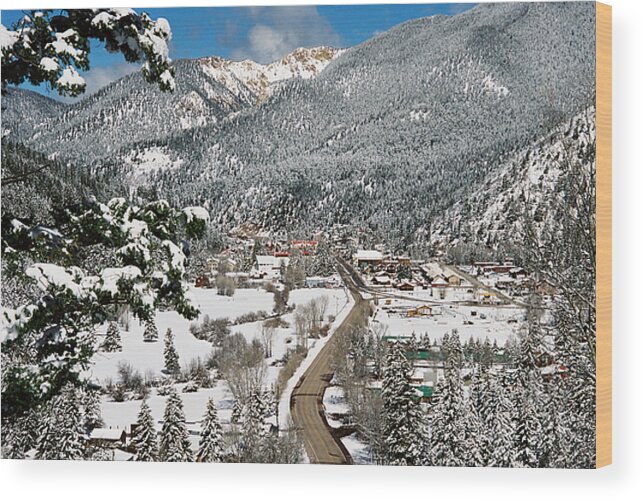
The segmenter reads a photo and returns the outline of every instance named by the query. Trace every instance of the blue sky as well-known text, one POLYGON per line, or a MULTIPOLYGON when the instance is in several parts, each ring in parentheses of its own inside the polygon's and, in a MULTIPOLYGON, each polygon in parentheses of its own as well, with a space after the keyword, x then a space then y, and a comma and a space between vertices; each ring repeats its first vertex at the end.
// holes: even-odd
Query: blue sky
MULTIPOLYGON (((398 4, 394 5, 364 5, 253 7, 215 7, 135 9, 148 12, 152 18, 163 17, 169 20, 173 33, 173 39, 169 47, 172 59, 201 57, 215 55, 238 60, 248 58, 264 63, 278 59, 298 47, 309 47, 321 45, 344 47, 356 45, 379 33, 407 20, 438 14, 452 15, 471 8, 473 4, 398 4)), ((88 93, 94 92, 108 83, 138 69, 138 65, 127 64, 121 56, 108 53, 97 44, 92 47, 90 59, 92 69, 84 75, 88 85, 88 93)), ((2 12, 2 24, 8 27, 24 15, 24 11, 6 10, 2 12)), ((55 98, 44 86, 35 90, 55 98)))

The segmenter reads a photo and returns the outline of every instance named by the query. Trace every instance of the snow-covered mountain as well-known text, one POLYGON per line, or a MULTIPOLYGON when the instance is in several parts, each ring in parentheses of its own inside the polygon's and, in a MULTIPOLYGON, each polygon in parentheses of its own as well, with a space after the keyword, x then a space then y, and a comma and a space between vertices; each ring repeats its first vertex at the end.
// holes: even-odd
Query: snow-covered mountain
POLYGON ((3 134, 12 140, 22 142, 39 151, 48 154, 55 153, 69 160, 86 163, 108 160, 119 150, 128 155, 131 144, 141 141, 156 140, 188 130, 208 126, 216 127, 228 116, 243 109, 257 105, 271 95, 280 83, 296 78, 309 79, 318 74, 343 51, 325 47, 298 49, 279 60, 265 66, 251 61, 236 62, 216 57, 176 61, 176 90, 172 93, 165 93, 146 83, 140 72, 128 75, 73 105, 66 105, 30 91, 15 89, 2 98, 7 110, 3 115, 3 134))
MULTIPOLYGON (((76 104, 42 119, 33 138, 17 127, 18 110, 8 122, 8 139, 24 142, 29 147, 83 167, 94 166, 111 171, 112 184, 123 183, 122 190, 129 193, 133 184, 142 195, 166 196, 178 204, 201 204, 209 208, 213 221, 226 230, 249 221, 263 228, 285 228, 304 237, 316 228, 343 223, 405 249, 423 249, 440 235, 449 240, 452 236, 444 215, 503 174, 509 161, 540 145, 558 128, 594 105, 595 50, 595 5, 588 2, 483 4, 456 16, 437 16, 409 21, 343 52, 322 48, 297 51, 278 62, 264 66, 247 61, 234 63, 217 58, 177 61, 176 93, 164 95, 137 75, 130 75, 76 104)), ((523 178, 523 165, 503 178, 510 184, 523 178)), ((479 204, 469 218, 484 218, 488 206, 479 204)), ((6 107, 15 106, 10 95, 6 107)))
POLYGON ((244 60, 239 62, 216 57, 200 59, 203 71, 225 87, 241 95, 250 90, 260 103, 272 94, 277 84, 295 78, 308 79, 318 75, 330 62, 341 54, 345 50, 322 46, 313 48, 299 48, 281 59, 272 63, 265 65, 249 60, 244 60))

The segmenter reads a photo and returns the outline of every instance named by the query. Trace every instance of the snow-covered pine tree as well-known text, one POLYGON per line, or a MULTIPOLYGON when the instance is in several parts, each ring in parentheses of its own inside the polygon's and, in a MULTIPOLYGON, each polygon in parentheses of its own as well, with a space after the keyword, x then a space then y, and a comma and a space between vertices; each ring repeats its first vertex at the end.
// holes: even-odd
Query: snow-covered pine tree
POLYGON ((158 331, 154 321, 150 320, 145 322, 145 326, 143 334, 143 338, 144 342, 156 342, 158 339, 158 331))
POLYGON ((60 394, 52 399, 44 413, 43 424, 36 445, 36 458, 47 460, 79 460, 84 458, 86 436, 83 427, 81 407, 77 392, 73 385, 69 384, 63 388, 60 394))
POLYGON ((186 462, 193 461, 185 418, 182 400, 174 388, 167 398, 164 416, 164 421, 160 432, 159 447, 159 460, 170 462, 186 462))
POLYGON ((382 396, 385 416, 384 431, 386 446, 387 462, 391 465, 421 465, 424 459, 424 452, 427 440, 425 417, 419 403, 419 399, 414 390, 409 384, 408 376, 411 368, 405 354, 404 349, 400 343, 395 343, 389 347, 386 357, 382 383, 382 396))
POLYGON ((130 9, 60 9, 62 10, 33 12, 24 16, 8 30, 3 25, 2 68, 2 92, 8 84, 16 85, 26 81, 36 85, 46 82, 61 95, 77 96, 85 91, 86 83, 75 68, 86 71, 90 68, 89 56, 90 40, 100 41, 112 52, 120 52, 128 62, 144 61, 142 73, 147 80, 157 82, 161 90, 174 90, 174 70, 170 63, 167 44, 171 38, 171 31, 167 20, 160 18, 154 22, 146 13, 138 14, 130 9))
POLYGON ((224 449, 224 440, 222 427, 218 417, 216 406, 212 398, 208 400, 205 414, 201 426, 201 435, 196 460, 198 462, 222 462, 225 456, 224 449))
POLYGON ((71 206, 45 232, 42 225, 28 226, 14 218, 8 228, 2 225, 3 272, 13 276, 31 286, 36 283, 28 302, 5 313, 6 334, 3 340, 3 381, 2 386, 3 422, 12 421, 31 409, 39 407, 58 394, 67 382, 82 386, 79 375, 87 368, 96 349, 92 331, 121 305, 127 303, 131 315, 142 322, 153 320, 156 307, 162 304, 191 320, 199 314, 185 295, 184 277, 186 256, 180 245, 183 237, 198 237, 203 232, 204 220, 172 208, 167 202, 160 200, 138 206, 132 205, 122 198, 115 198, 105 204, 92 200, 71 206), (98 248, 106 254, 106 260, 100 260, 98 264, 85 258, 86 253, 98 248))
POLYGON ((91 431, 91 429, 103 426, 103 420, 101 415, 100 398, 99 391, 87 388, 83 393, 83 398, 82 398, 84 413, 84 426, 87 431, 91 431))
POLYGON ((165 368, 166 372, 172 375, 176 375, 180 373, 180 369, 179 358, 178 354, 174 345, 172 329, 168 328, 165 335, 164 342, 164 354, 165 368))
POLYGON ((251 393, 245 406, 245 411, 243 412, 241 429, 243 450, 242 455, 242 461, 250 463, 261 463, 264 455, 263 450, 263 442, 266 435, 265 422, 265 404, 262 399, 260 392, 256 390, 251 393))
POLYGON ((116 322, 112 321, 109 324, 104 341, 101 345, 101 349, 106 352, 114 352, 121 351, 122 349, 120 334, 118 326, 116 322))
MULTIPOLYGON (((526 213, 524 224, 526 231, 526 266, 556 288, 552 311, 556 362, 564 365, 566 372, 564 399, 554 397, 549 403, 557 401, 562 405, 556 412, 565 419, 564 425, 570 434, 571 467, 594 468, 596 455, 596 216, 596 138, 593 113, 590 109, 580 123, 589 125, 585 127, 575 127, 573 137, 561 131, 555 139, 561 145, 555 166, 560 172, 556 194, 548 202, 551 213, 546 224, 539 228, 526 213)), ((549 429, 560 424, 549 422, 549 429)), ((567 443, 560 443, 566 449, 567 443)))
POLYGON ((486 465, 485 449, 487 433, 481 417, 478 411, 478 407, 473 400, 471 390, 470 395, 464 402, 464 411, 463 418, 465 447, 464 445, 464 464, 468 467, 478 467, 486 465))
POLYGON ((231 418, 231 422, 233 423, 237 423, 237 424, 241 422, 243 417, 243 410, 244 406, 242 402, 237 399, 235 399, 232 407, 231 418))
POLYGON ((513 465, 517 467, 538 467, 540 463, 541 449, 543 438, 540 419, 542 412, 543 396, 542 377, 536 362, 536 357, 541 345, 540 338, 540 328, 535 309, 531 307, 528 310, 528 326, 521 336, 520 341, 520 352, 517 364, 516 381, 514 392, 513 419, 515 427, 513 465))
POLYGON ((445 334, 442 343, 442 347, 445 358, 444 378, 439 382, 436 391, 436 400, 430 411, 431 438, 429 460, 430 464, 436 466, 463 466, 465 462, 465 425, 463 417, 464 413, 463 384, 460 371, 462 360, 462 349, 457 331, 445 334))
POLYGON ((575 460, 575 453, 572 440, 573 434, 570 427, 573 423, 573 412, 568 410, 570 404, 573 404, 573 398, 569 398, 567 380, 558 377, 548 384, 547 400, 543 407, 543 413, 541 419, 543 436, 541 446, 540 467, 567 468, 573 467, 575 460))
POLYGON ((2 458, 11 459, 25 459, 26 453, 35 447, 39 434, 39 430, 41 426, 39 414, 32 410, 15 421, 11 423, 8 422, 2 425, 2 458))
POLYGON ((157 433, 151 411, 145 399, 141 405, 132 439, 132 445, 135 451, 135 456, 134 460, 139 461, 144 461, 149 462, 157 460, 158 454, 157 433))
POLYGON ((486 421, 488 432, 488 437, 490 435, 488 460, 487 465, 494 467, 510 467, 513 465, 514 449, 514 428, 512 418, 512 401, 508 393, 509 389, 500 381, 494 378, 492 381, 491 390, 495 390, 497 395, 495 409, 492 419, 486 421))

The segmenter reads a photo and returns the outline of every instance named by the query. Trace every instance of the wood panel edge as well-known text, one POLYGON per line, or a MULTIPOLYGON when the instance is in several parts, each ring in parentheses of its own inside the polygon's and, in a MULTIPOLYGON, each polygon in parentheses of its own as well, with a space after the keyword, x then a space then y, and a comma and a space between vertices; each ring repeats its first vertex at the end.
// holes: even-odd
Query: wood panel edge
POLYGON ((596 2, 596 161, 597 203, 596 207, 597 227, 597 264, 596 287, 597 325, 596 355, 596 468, 612 464, 612 6, 596 2))

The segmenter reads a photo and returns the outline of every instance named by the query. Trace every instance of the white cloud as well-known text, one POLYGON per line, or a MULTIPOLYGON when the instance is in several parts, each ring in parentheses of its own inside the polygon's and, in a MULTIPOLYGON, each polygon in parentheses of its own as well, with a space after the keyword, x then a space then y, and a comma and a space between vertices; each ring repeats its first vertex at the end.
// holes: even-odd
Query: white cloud
POLYGON ((332 27, 326 18, 319 14, 315 6, 300 6, 296 7, 272 7, 268 8, 256 7, 251 9, 251 16, 255 23, 250 29, 246 40, 243 44, 232 52, 232 58, 238 60, 247 58, 263 63, 275 61, 299 47, 311 47, 323 45, 338 47, 342 45, 341 37, 332 27))

